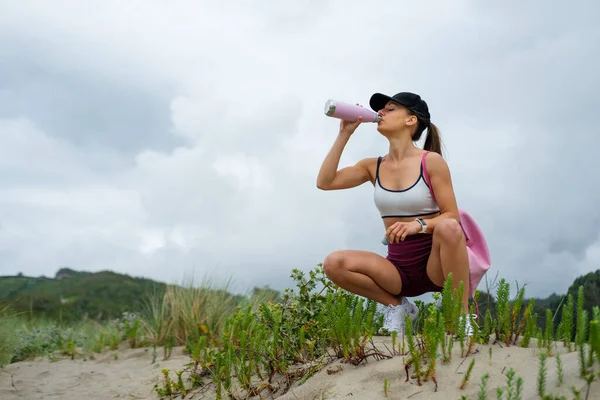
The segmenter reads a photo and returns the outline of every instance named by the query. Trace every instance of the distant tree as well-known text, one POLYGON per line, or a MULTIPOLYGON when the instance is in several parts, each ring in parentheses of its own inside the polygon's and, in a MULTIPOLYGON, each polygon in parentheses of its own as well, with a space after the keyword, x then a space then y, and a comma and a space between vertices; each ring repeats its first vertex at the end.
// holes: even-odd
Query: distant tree
POLYGON ((276 302, 280 301, 280 292, 276 290, 272 289, 267 285, 266 285, 261 288, 255 286, 252 291, 252 298, 256 299, 260 301, 269 301, 276 302))

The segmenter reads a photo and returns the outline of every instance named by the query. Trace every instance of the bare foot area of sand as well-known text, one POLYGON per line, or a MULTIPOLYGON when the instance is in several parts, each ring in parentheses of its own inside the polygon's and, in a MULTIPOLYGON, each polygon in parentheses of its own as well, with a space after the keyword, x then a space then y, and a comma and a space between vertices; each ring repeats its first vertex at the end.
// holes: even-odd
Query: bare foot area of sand
POLYGON ((150 347, 140 349, 124 349, 97 354, 91 359, 84 360, 78 357, 73 360, 69 358, 62 358, 56 361, 51 361, 45 358, 11 364, 0 370, 0 400, 22 399, 101 400, 118 398, 135 399, 158 399, 153 387, 160 377, 162 368, 181 369, 190 360, 189 356, 182 354, 181 348, 174 348, 171 356, 167 361, 163 361, 163 348, 157 348, 156 363, 152 363, 153 351, 150 347))
MULTIPOLYGON (((477 399, 483 374, 488 373, 487 388, 487 399, 497 399, 496 391, 499 386, 506 390, 507 382, 506 372, 511 368, 515 371, 515 382, 518 377, 524 378, 522 400, 540 399, 537 390, 539 359, 535 341, 531 340, 531 348, 511 347, 496 345, 476 346, 473 353, 462 359, 459 344, 455 342, 452 362, 445 364, 438 359, 436 371, 437 391, 435 382, 430 380, 419 385, 411 367, 408 382, 404 364, 406 356, 396 355, 392 359, 378 360, 370 358, 356 366, 337 360, 325 366, 303 383, 295 382, 284 395, 269 395, 265 390, 260 398, 277 398, 282 400, 301 399, 385 399, 384 380, 388 382, 387 399, 446 399, 460 400, 463 395, 470 399, 477 399), (475 363, 469 380, 462 390, 460 386, 470 362, 474 359, 475 363), (492 350, 491 361, 489 354, 490 346, 492 350)), ((158 382, 162 382, 162 369, 183 370, 191 358, 182 353, 182 348, 175 348, 169 360, 162 361, 162 349, 158 349, 156 362, 152 363, 152 349, 125 349, 96 355, 94 359, 63 359, 56 361, 40 359, 12 364, 0 370, 0 398, 8 400, 17 399, 78 399, 94 400, 120 398, 135 399, 160 399, 153 387, 158 382)), ((546 361, 547 373, 545 391, 557 396, 564 395, 566 399, 573 399, 571 385, 581 392, 581 398, 585 399, 587 385, 579 376, 579 354, 575 351, 567 352, 561 343, 556 343, 553 351, 560 354, 563 366, 564 380, 559 387, 556 358, 550 356, 546 361)), ((378 350, 389 355, 392 348, 391 337, 374 337, 373 342, 378 350)), ((195 391, 185 397, 197 399, 215 399, 214 390, 195 391)), ((597 379, 590 387, 589 399, 600 399, 600 384, 597 379)))
MULTIPOLYGON (((458 343, 454 344, 452 361, 444 364, 438 359, 436 370, 437 385, 431 380, 418 382, 414 375, 414 368, 410 368, 408 382, 404 363, 409 357, 399 355, 387 360, 369 361, 358 366, 354 366, 338 361, 321 370, 302 385, 293 385, 289 392, 278 398, 282 400, 301 399, 385 399, 384 380, 388 382, 387 398, 420 400, 429 399, 445 399, 460 400, 463 395, 468 399, 478 399, 482 375, 488 374, 485 392, 488 400, 497 400, 497 387, 505 389, 502 399, 506 398, 507 378, 506 373, 512 368, 515 372, 514 381, 519 377, 523 378, 522 400, 540 399, 537 393, 537 381, 540 362, 536 342, 532 340, 530 349, 516 346, 509 347, 498 345, 476 345, 472 354, 462 358, 458 343), (475 362, 468 381, 462 389, 460 387, 470 363, 474 358, 475 362), (492 348, 492 356, 490 361, 489 348, 492 348)), ((545 392, 558 396, 564 395, 569 400, 574 398, 570 387, 573 386, 582 393, 583 400, 588 386, 579 376, 579 356, 576 350, 568 353, 561 343, 555 343, 554 353, 560 353, 564 377, 561 385, 557 387, 558 377, 555 357, 547 358, 545 392)), ((391 349, 391 339, 387 338, 374 338, 375 345, 378 349, 387 351, 384 345, 391 349)), ((591 386, 589 399, 600 399, 600 384, 597 379, 591 386)))

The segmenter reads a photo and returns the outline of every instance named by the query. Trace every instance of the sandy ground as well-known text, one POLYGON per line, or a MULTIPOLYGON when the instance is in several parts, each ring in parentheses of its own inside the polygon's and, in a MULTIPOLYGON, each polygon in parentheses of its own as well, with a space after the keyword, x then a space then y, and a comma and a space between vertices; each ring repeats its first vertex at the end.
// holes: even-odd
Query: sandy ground
MULTIPOLYGON (((459 346, 455 343, 453 361, 448 364, 437 364, 437 392, 432 381, 424 382, 419 386, 414 378, 406 382, 406 373, 403 365, 404 357, 399 355, 387 360, 376 360, 371 358, 357 366, 338 361, 328 365, 302 384, 295 383, 285 395, 276 398, 283 400, 300 399, 384 399, 384 378, 389 382, 388 399, 447 399, 459 400, 463 394, 469 399, 476 399, 482 375, 488 372, 490 376, 487 385, 488 400, 496 399, 496 387, 506 387, 506 372, 511 366, 524 381, 523 400, 539 399, 536 388, 539 361, 536 348, 504 347, 494 345, 490 364, 488 346, 477 346, 474 354, 469 355, 466 359, 461 358, 459 346), (463 390, 458 388, 472 357, 476 360, 469 382, 463 390)), ((0 399, 6 400, 19 399, 78 399, 94 400, 119 398, 134 399, 159 399, 152 386, 161 378, 161 369, 183 369, 189 358, 181 353, 181 348, 175 348, 169 361, 162 361, 162 349, 158 349, 157 363, 152 364, 152 349, 124 349, 97 355, 95 360, 63 359, 56 361, 40 359, 12 364, 0 370, 0 399)), ((586 383, 578 378, 579 365, 577 352, 568 353, 559 342, 555 348, 561 355, 564 372, 564 383, 558 388, 556 361, 554 357, 547 360, 547 376, 546 391, 556 395, 565 395, 568 400, 573 398, 570 387, 575 385, 585 399, 586 383)), ((386 354, 392 346, 390 337, 377 337, 373 339, 377 348, 386 354)), ((591 386, 589 399, 600 399, 600 383, 597 379, 591 386)), ((185 398, 204 399, 215 398, 213 391, 205 391, 185 398)), ((265 394, 262 398, 273 398, 265 394)))
POLYGON ((152 349, 126 349, 96 354, 94 360, 72 359, 61 359, 56 361, 40 358, 33 361, 25 361, 11 364, 0 370, 0 400, 21 399, 80 399, 93 400, 123 398, 130 399, 158 399, 153 387, 161 375, 161 368, 180 369, 190 360, 188 356, 181 353, 181 348, 175 348, 169 360, 162 362, 162 347, 157 352, 157 362, 152 364, 152 349))

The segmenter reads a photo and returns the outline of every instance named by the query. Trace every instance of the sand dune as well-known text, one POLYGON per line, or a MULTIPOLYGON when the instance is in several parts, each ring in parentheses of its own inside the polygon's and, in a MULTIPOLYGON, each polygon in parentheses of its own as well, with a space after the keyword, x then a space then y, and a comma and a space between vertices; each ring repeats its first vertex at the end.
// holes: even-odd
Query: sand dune
MULTIPOLYGON (((438 391, 432 381, 424 382, 419 386, 414 378, 407 382, 403 356, 399 355, 387 360, 376 360, 371 358, 356 367, 338 360, 326 366, 302 384, 294 383, 287 393, 282 395, 262 393, 262 398, 277 398, 282 400, 301 399, 384 399, 384 378, 389 382, 388 399, 459 399, 464 395, 471 399, 476 399, 483 374, 489 373, 487 384, 487 399, 496 399, 496 387, 506 388, 506 373, 511 367, 516 371, 516 377, 524 378, 523 399, 539 399, 537 392, 537 379, 539 362, 535 339, 530 348, 491 346, 476 346, 475 353, 461 359, 459 346, 454 346, 453 359, 449 364, 438 363, 437 374, 438 391), (459 386, 471 359, 476 359, 471 377, 465 388, 461 390, 459 386), (491 363, 488 347, 493 349, 491 363)), ((40 359, 12 364, 0 370, 0 400, 37 399, 94 400, 120 398, 133 399, 159 399, 152 386, 161 379, 161 369, 181 370, 190 359, 182 353, 182 348, 175 348, 170 360, 162 361, 162 349, 158 349, 157 362, 152 364, 152 349, 123 349, 96 355, 95 360, 67 359, 56 361, 40 359)), ((557 343, 555 351, 561 354, 565 380, 558 388, 556 361, 554 357, 547 359, 547 374, 546 391, 558 396, 565 395, 567 399, 572 399, 571 385, 581 391, 583 400, 586 393, 586 383, 579 378, 578 352, 567 353, 561 343, 557 343)), ((378 349, 386 354, 392 347, 390 337, 375 337, 373 341, 378 349)), ((190 394, 185 398, 204 399, 215 399, 215 394, 210 389, 190 394)), ((592 383, 589 399, 600 399, 600 382, 592 383)))
POLYGON ((181 349, 175 349, 170 359, 162 362, 162 349, 158 349, 157 363, 152 364, 152 349, 124 349, 115 351, 109 351, 96 356, 94 360, 70 359, 62 359, 58 361, 51 361, 40 358, 33 361, 25 361, 12 364, 0 370, 0 399, 79 399, 94 400, 120 398, 135 399, 154 399, 159 397, 154 393, 153 387, 161 373, 161 368, 180 369, 190 358, 181 353, 181 349))

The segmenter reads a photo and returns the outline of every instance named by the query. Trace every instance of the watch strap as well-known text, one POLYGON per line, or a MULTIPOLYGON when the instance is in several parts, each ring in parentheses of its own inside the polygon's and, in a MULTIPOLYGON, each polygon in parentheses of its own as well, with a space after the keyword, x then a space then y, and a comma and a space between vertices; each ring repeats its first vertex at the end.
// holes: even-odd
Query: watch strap
POLYGON ((421 225, 421 229, 420 233, 426 233, 427 227, 427 225, 425 221, 421 218, 416 218, 415 220, 421 225))

